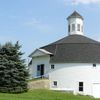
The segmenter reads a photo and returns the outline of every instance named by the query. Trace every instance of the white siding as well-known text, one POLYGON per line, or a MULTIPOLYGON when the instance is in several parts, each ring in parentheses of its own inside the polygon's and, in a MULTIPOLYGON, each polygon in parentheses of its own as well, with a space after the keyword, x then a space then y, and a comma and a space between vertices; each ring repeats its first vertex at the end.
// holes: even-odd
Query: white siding
POLYGON ((92 94, 93 90, 93 83, 100 83, 100 64, 97 64, 96 68, 93 68, 93 64, 76 64, 78 63, 70 64, 72 63, 68 64, 69 63, 62 64, 58 63, 60 64, 55 64, 55 69, 51 71, 49 75, 50 81, 50 88, 56 90, 72 90, 75 94, 80 93, 79 90, 78 91, 78 86, 79 82, 84 82, 84 90, 85 91, 81 92, 81 94, 86 95, 92 95, 93 93, 92 94), (57 87, 54 87, 53 85, 53 81, 57 81, 57 87))
POLYGON ((43 55, 45 56, 41 56, 32 58, 32 65, 30 67, 30 72, 29 70, 30 74, 30 77, 33 78, 37 77, 37 65, 44 64, 45 65, 44 68, 44 74, 47 74, 50 69, 49 60, 50 60, 50 56, 48 55, 43 55))

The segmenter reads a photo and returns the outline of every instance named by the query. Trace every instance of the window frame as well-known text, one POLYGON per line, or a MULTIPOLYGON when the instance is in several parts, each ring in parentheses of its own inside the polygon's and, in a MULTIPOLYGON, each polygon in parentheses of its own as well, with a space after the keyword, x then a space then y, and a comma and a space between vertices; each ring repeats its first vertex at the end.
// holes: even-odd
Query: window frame
POLYGON ((70 32, 70 25, 68 25, 68 32, 70 32))
POLYGON ((51 69, 55 69, 55 65, 53 63, 51 66, 51 69))
POLYGON ((53 81, 53 86, 56 86, 57 88, 58 83, 57 85, 57 81, 53 81))
POLYGON ((93 67, 96 68, 96 64, 94 62, 93 67))
POLYGON ((41 69, 41 65, 37 65, 37 71, 40 71, 41 69))
POLYGON ((84 90, 84 82, 79 82, 79 92, 83 92, 84 90))
POLYGON ((81 30, 83 33, 83 26, 81 26, 81 30))
POLYGON ((81 31, 81 25, 79 24, 77 24, 77 31, 81 31))
POLYGON ((75 24, 72 24, 72 32, 75 31, 75 24))

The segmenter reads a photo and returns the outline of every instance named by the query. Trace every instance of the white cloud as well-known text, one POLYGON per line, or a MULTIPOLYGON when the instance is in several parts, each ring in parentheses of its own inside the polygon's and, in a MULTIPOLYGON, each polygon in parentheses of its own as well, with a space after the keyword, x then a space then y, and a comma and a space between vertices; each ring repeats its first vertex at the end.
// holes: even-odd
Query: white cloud
POLYGON ((100 3, 100 0, 64 0, 64 2, 66 5, 71 4, 77 5, 80 4, 96 4, 100 3))
POLYGON ((24 25, 25 26, 30 27, 34 29, 34 28, 42 32, 49 32, 51 29, 51 27, 47 24, 43 22, 42 22, 39 20, 35 18, 31 18, 31 19, 25 22, 24 25))

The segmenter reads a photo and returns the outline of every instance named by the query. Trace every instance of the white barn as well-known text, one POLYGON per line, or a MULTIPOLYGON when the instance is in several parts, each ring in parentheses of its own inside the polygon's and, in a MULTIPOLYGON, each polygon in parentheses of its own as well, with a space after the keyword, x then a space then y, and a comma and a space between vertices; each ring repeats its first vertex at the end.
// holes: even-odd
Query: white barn
POLYGON ((59 90, 70 91, 74 93, 75 94, 90 95, 96 98, 100 98, 100 42, 96 41, 85 36, 84 37, 83 26, 83 18, 80 14, 75 11, 67 18, 68 22, 68 36, 55 42, 40 48, 35 50, 33 53, 31 53, 29 57, 33 58, 32 59, 31 63, 29 65, 30 73, 30 77, 33 78, 44 77, 48 77, 50 81, 50 89, 55 90, 59 90))

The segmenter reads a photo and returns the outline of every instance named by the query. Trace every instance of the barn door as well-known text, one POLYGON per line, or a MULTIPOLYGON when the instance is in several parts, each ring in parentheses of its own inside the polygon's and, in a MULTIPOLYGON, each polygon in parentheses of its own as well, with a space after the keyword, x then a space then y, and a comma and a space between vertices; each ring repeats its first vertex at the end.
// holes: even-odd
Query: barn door
POLYGON ((93 96, 96 98, 100 98, 100 83, 94 83, 93 86, 93 96))
POLYGON ((44 74, 44 64, 40 64, 42 65, 37 65, 37 75, 38 77, 42 77, 44 74))
POLYGON ((44 64, 41 65, 41 70, 40 75, 43 76, 44 74, 44 64))

